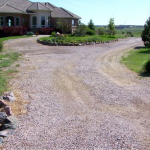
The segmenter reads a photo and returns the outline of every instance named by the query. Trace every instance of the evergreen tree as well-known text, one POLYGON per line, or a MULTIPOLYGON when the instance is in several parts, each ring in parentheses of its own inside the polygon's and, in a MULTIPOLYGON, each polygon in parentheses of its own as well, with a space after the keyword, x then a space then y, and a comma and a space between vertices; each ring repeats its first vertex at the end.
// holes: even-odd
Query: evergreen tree
POLYGON ((143 41, 145 46, 148 47, 150 47, 150 16, 149 18, 146 22, 144 26, 144 30, 143 30, 141 35, 142 39, 142 41, 143 41))
POLYGON ((95 26, 92 20, 90 20, 88 24, 88 28, 92 29, 90 30, 95 30, 95 26))

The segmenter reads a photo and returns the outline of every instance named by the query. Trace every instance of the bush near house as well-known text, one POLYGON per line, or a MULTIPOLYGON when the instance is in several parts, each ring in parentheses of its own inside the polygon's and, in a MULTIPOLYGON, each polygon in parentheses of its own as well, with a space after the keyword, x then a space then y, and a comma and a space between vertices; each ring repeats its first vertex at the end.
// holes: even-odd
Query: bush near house
POLYGON ((86 35, 95 35, 95 31, 89 28, 86 28, 86 35))
POLYGON ((44 28, 39 29, 39 34, 44 35, 50 35, 54 30, 54 28, 46 27, 44 28))
POLYGON ((22 26, 18 26, 20 27, 2 27, 0 31, 0 37, 16 36, 18 36, 21 35, 19 36, 26 34, 27 30, 27 28, 22 26))

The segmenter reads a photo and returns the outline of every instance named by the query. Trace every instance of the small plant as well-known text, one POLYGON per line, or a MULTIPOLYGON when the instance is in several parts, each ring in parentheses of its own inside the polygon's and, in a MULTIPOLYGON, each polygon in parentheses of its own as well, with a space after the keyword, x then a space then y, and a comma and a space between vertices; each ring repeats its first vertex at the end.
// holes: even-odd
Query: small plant
POLYGON ((26 35, 31 36, 35 35, 34 34, 33 32, 27 32, 26 35))
POLYGON ((16 67, 20 67, 20 64, 16 64, 16 67))
POLYGON ((51 34, 52 37, 55 37, 56 36, 56 32, 54 30, 51 34))

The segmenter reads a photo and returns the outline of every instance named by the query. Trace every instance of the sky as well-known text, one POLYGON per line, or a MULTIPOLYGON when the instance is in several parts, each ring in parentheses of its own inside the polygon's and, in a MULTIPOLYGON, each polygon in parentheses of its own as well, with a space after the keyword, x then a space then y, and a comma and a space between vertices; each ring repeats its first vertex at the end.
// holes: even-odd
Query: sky
POLYGON ((48 2, 58 7, 62 7, 74 13, 82 18, 81 21, 82 23, 87 24, 88 24, 89 20, 92 19, 95 25, 107 25, 110 18, 114 18, 115 25, 144 25, 146 21, 150 15, 150 0, 31 0, 29 1, 36 2, 48 2))

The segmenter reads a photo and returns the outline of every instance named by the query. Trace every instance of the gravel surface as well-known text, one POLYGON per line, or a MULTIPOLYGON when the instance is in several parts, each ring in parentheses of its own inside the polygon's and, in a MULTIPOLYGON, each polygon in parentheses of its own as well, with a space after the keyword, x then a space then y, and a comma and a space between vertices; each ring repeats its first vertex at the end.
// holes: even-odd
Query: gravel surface
POLYGON ((24 54, 22 59, 18 62, 20 65, 19 69, 20 71, 15 78, 11 82, 12 85, 22 92, 24 99, 31 102, 28 106, 28 115, 22 116, 19 117, 19 126, 13 135, 5 139, 3 149, 8 150, 114 150, 125 150, 129 149, 136 150, 150 150, 150 144, 150 83, 148 78, 139 78, 138 75, 130 71, 119 63, 120 58, 125 51, 138 46, 144 46, 140 38, 135 38, 119 39, 119 41, 115 43, 86 46, 70 47, 63 46, 57 47, 52 47, 46 46, 36 43, 37 37, 31 38, 12 40, 5 42, 5 48, 14 51, 20 52, 24 54))

